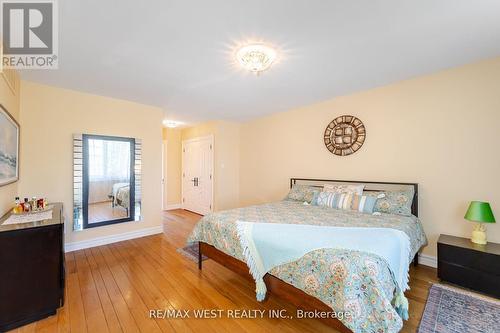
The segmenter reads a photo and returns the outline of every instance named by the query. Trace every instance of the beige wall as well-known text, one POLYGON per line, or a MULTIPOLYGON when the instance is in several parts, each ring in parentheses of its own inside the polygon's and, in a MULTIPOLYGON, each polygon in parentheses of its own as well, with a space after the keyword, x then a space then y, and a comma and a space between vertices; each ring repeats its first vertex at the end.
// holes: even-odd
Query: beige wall
MULTIPOLYGON (((466 66, 335 99, 244 123, 241 128, 240 195, 242 205, 280 200, 287 194, 290 177, 326 178, 331 179, 358 179, 379 181, 418 182, 420 186, 420 216, 431 244, 423 251, 430 255, 436 255, 436 239, 440 233, 444 233, 468 237, 473 225, 463 219, 469 201, 474 200, 490 201, 496 214, 500 219, 500 155, 497 145, 500 141, 500 57, 492 60, 466 66), (326 151, 322 138, 325 127, 333 118, 346 114, 357 116, 364 122, 367 130, 367 139, 363 147, 355 154, 347 157, 337 157, 326 151)), ((488 236, 491 241, 500 242, 500 224, 488 225, 488 236)))
POLYGON ((181 157, 182 159, 181 144, 181 129, 163 128, 163 138, 167 145, 167 151, 166 158, 164 162, 166 179, 165 178, 166 194, 166 205, 177 205, 181 204, 181 186, 182 164, 181 157))
POLYGON ((21 180, 19 184, 19 191, 22 196, 46 197, 52 201, 64 202, 66 221, 66 242, 74 242, 161 225, 162 121, 163 113, 159 108, 98 96, 22 81, 21 88, 21 121, 22 127, 21 180), (73 169, 72 148, 72 137, 74 133, 83 133, 142 138, 142 168, 143 177, 142 198, 143 218, 141 222, 132 222, 100 227, 76 232, 72 232, 72 199, 73 195, 72 184, 73 169))
MULTIPOLYGON (((0 74, 0 102, 9 113, 19 122, 19 102, 20 98, 19 89, 19 78, 17 73, 10 70, 4 70, 4 72, 0 74)), ((7 212, 10 208, 14 206, 14 200, 17 195, 18 182, 16 182, 11 184, 0 187, 0 216, 7 212)), ((24 128, 21 125, 21 134, 24 128)), ((19 163, 23 163, 22 158, 19 163)))
POLYGON ((214 210, 221 210, 239 207, 239 179, 240 159, 239 155, 240 151, 240 124, 226 121, 212 121, 188 128, 182 130, 182 140, 186 140, 198 137, 210 135, 214 135, 214 210))

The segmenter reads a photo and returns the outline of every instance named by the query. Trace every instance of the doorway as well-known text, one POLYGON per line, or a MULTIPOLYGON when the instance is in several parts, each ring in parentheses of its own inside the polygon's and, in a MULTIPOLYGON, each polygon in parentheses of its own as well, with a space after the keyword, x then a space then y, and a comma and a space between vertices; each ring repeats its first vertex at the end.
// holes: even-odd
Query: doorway
POLYGON ((202 215, 208 214, 213 211, 213 160, 214 162, 213 136, 206 136, 182 141, 182 208, 202 215))

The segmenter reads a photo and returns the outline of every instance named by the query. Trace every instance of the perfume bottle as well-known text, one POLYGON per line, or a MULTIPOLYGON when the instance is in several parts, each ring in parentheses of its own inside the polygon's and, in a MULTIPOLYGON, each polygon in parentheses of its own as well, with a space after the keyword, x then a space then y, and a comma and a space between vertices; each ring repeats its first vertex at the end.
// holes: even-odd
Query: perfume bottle
POLYGON ((20 198, 18 197, 16 197, 15 200, 15 205, 13 209, 13 213, 15 214, 19 214, 23 212, 23 208, 21 204, 20 198))
POLYGON ((31 206, 29 202, 28 198, 24 198, 24 202, 23 209, 24 207, 24 212, 30 212, 31 210, 31 206))
POLYGON ((38 208, 37 202, 37 198, 36 197, 32 197, 31 202, 30 200, 31 209, 32 211, 36 211, 38 208))
POLYGON ((42 198, 37 200, 37 208, 40 210, 45 210, 46 208, 45 199, 42 198))

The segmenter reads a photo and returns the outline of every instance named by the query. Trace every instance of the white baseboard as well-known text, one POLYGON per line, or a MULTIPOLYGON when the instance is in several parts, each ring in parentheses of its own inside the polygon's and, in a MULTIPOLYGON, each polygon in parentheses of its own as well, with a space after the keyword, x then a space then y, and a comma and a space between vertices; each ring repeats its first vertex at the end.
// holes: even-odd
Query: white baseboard
POLYGON ((83 249, 104 245, 122 241, 137 238, 143 237, 151 235, 163 233, 163 225, 158 225, 160 226, 151 227, 124 233, 114 235, 99 237, 87 240, 69 243, 65 243, 65 252, 70 252, 83 249))
POLYGON ((419 258, 418 260, 419 264, 435 268, 437 268, 437 259, 436 257, 424 254, 419 254, 419 258))
POLYGON ((176 204, 171 204, 166 206, 165 210, 171 210, 178 209, 182 209, 182 204, 180 203, 176 204))

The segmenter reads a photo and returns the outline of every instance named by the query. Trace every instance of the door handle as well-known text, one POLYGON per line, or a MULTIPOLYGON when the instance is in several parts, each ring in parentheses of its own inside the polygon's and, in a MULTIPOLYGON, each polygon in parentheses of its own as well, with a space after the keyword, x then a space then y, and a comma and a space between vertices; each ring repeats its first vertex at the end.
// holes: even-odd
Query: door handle
POLYGON ((198 187, 199 183, 199 181, 198 177, 194 177, 191 181, 192 181, 194 186, 198 187))

